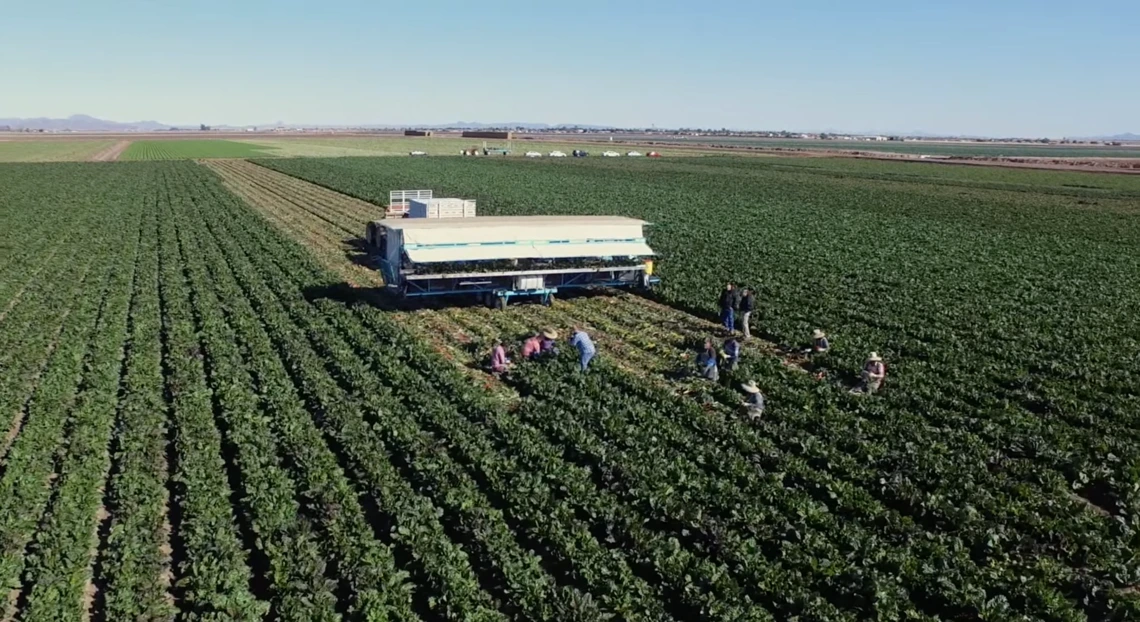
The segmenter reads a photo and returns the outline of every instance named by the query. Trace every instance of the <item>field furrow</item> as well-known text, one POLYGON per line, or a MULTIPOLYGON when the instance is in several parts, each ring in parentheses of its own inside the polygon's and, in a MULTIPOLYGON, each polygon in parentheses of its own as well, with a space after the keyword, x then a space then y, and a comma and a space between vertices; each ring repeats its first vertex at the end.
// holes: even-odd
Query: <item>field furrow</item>
POLYGON ((1129 178, 814 158, 353 158, 239 160, 288 150, 230 140, 140 140, 101 143, 89 156, 188 161, 0 165, 0 420, 8 431, 0 443, 0 621, 347 621, 584 622, 949 620, 1123 622, 1140 619, 1140 450, 1138 378, 1131 355, 1140 345, 1140 187, 1129 178), (514 303, 501 311, 460 299, 401 301, 385 286, 360 237, 393 188, 477 199, 481 215, 623 215, 644 219, 661 281, 651 292, 560 291, 550 305, 514 303), (724 342, 716 301, 726 281, 758 292, 741 363, 712 383, 695 374, 697 349, 707 339, 724 342), (873 396, 852 389, 869 351, 884 353, 888 380, 873 396), (523 340, 544 327, 558 330, 557 353, 520 361, 523 340), (584 373, 568 339, 575 326, 590 333, 599 351, 584 373), (515 364, 503 375, 486 370, 492 344, 502 339, 515 364), (744 382, 755 381, 766 399, 763 415, 747 417, 744 382), (830 352, 807 356, 808 336, 817 327, 829 332, 830 352))

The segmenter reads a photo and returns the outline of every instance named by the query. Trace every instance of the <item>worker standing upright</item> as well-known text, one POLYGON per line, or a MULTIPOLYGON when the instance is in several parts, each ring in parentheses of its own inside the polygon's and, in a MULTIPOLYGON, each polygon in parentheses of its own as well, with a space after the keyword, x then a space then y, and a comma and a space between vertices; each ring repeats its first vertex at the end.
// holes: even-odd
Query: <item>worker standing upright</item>
POLYGON ((596 354, 596 348, 588 334, 579 327, 575 327, 571 336, 570 341, 571 345, 577 348, 580 358, 580 369, 583 373, 588 369, 589 363, 596 354))
POLYGON ((750 318, 755 306, 755 296, 753 290, 749 288, 744 288, 740 299, 741 327, 744 339, 750 339, 750 318))
POLYGON ((739 306, 739 297, 732 283, 728 283, 722 292, 719 302, 721 318, 723 324, 726 330, 730 333, 735 332, 735 311, 739 306))

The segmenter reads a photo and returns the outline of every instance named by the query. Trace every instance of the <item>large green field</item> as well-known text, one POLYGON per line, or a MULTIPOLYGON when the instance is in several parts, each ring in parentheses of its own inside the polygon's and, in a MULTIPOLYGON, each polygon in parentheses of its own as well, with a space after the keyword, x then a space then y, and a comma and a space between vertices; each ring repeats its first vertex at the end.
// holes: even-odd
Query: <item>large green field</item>
POLYGON ((121 156, 120 160, 167 160, 225 158, 240 158, 273 155, 273 151, 258 146, 236 141, 207 139, 200 140, 186 139, 176 140, 142 140, 133 142, 121 156))
POLYGON ((649 139, 655 142, 700 146, 704 145, 802 149, 817 150, 858 150, 863 151, 956 156, 1027 157, 1060 158, 1140 158, 1140 145, 1103 146, 1051 145, 1024 143, 991 143, 971 142, 961 143, 926 141, 864 141, 730 137, 655 137, 649 139))
POLYGON ((111 140, 0 140, 0 162, 34 162, 57 161, 82 161, 90 158, 102 150, 107 148, 115 143, 111 140))
POLYGON ((0 164, 0 379, 0 411, 11 417, 0 446, 0 578, 9 589, 0 620, 58 620, 729 621, 1001 621, 1128 622, 1140 619, 1140 371, 1140 178, 829 159, 738 158, 530 160, 503 158, 272 158, 260 161, 0 164), (391 309, 371 287, 345 285, 346 275, 369 275, 345 254, 394 188, 476 199, 482 214, 625 214, 647 218, 663 282, 652 296, 560 298, 552 307, 391 309), (716 295, 727 280, 754 287, 760 296, 741 366, 714 383, 683 377, 703 336, 716 336, 716 295), (562 353, 495 380, 478 369, 492 339, 516 339, 545 325, 588 327, 600 352, 585 375, 562 335, 562 353), (853 395, 858 370, 871 349, 884 355, 889 373, 882 393, 853 395), (768 398, 767 411, 757 422, 741 415, 739 382, 755 379, 768 398), (815 327, 829 332, 833 351, 810 361, 797 354, 815 327))

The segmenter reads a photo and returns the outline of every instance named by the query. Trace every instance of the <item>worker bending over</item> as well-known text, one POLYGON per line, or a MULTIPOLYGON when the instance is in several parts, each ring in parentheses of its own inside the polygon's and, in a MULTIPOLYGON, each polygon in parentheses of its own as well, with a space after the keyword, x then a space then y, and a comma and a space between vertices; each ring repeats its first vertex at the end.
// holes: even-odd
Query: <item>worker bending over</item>
POLYGON ((868 394, 872 394, 876 392, 880 389, 885 378, 886 371, 882 358, 875 352, 871 352, 864 364, 862 373, 863 383, 863 391, 868 394))
POLYGON ((729 336, 724 343, 722 353, 726 369, 733 372, 737 369, 741 353, 741 344, 734 336, 729 336))
POLYGON ((812 354, 822 354, 829 351, 829 342, 823 330, 817 329, 812 332, 812 344, 809 352, 812 354))
POLYGON ((583 373, 588 369, 588 365, 596 353, 596 349, 592 341, 587 333, 579 327, 575 327, 570 339, 570 344, 578 349, 580 360, 580 369, 583 373))
POLYGON ((763 414, 765 407, 765 400, 763 395, 754 381, 750 381, 741 385, 743 389, 748 395, 743 404, 749 417, 754 420, 759 419, 763 414))
POLYGON ((698 373, 705 379, 715 382, 719 380, 718 357, 716 350, 711 339, 706 339, 703 348, 697 358, 698 373))
POLYGON ((554 329, 546 328, 541 332, 540 351, 543 355, 557 355, 556 340, 559 334, 554 329))
POLYGON ((499 376, 504 373, 509 369, 511 363, 507 357, 506 352, 501 339, 496 339, 492 353, 490 366, 493 374, 499 376))
POLYGON ((538 359, 541 353, 541 332, 536 332, 536 333, 527 338, 523 345, 521 356, 524 360, 534 360, 538 359))

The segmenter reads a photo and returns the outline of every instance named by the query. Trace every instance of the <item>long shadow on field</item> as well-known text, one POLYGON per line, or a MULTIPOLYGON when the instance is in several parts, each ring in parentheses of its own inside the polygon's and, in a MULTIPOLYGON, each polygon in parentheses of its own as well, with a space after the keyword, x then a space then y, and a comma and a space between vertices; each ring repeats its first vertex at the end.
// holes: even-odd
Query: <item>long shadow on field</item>
POLYGON ((343 240, 344 244, 349 247, 345 254, 347 259, 352 263, 370 269, 377 269, 371 258, 371 252, 367 243, 363 238, 356 237, 343 240))

